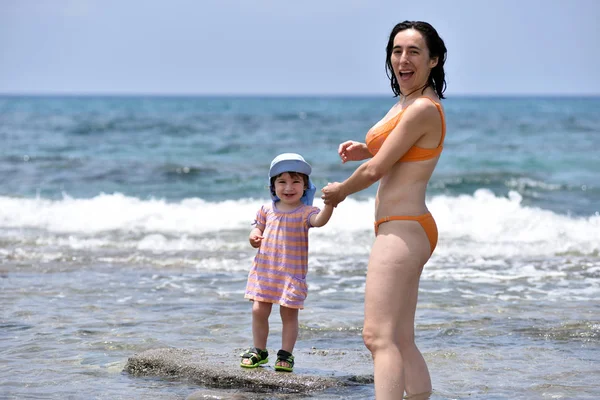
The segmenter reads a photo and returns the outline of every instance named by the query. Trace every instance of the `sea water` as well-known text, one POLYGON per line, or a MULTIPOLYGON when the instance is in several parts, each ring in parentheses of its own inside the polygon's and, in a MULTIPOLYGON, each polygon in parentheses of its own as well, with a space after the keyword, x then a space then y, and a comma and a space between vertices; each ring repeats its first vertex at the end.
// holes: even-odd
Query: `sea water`
MULTIPOLYGON (((229 354, 251 345, 250 304, 243 299, 247 274, 255 251, 247 240, 257 209, 268 200, 267 175, 270 161, 281 152, 300 152, 313 166, 312 180, 318 188, 349 176, 359 163, 341 164, 336 146, 344 140, 363 140, 367 130, 383 116, 396 99, 388 97, 34 97, 0 96, 0 397, 9 399, 132 398, 182 399, 203 388, 188 382, 134 377, 122 372, 128 357, 145 350, 162 347, 205 349, 212 354, 229 354)), ((600 98, 451 97, 443 101, 447 115, 447 136, 443 153, 428 188, 427 204, 438 224, 441 240, 422 274, 416 320, 416 339, 432 374, 435 399, 600 399, 600 234, 600 98)), ((326 227, 310 230, 309 295, 301 314, 297 354, 313 349, 346 349, 365 352, 361 336, 366 265, 372 241, 375 185, 341 202, 326 227)), ((372 399, 373 385, 312 394, 315 399, 372 399)), ((272 312, 269 348, 279 349, 281 326, 277 312, 272 312)), ((372 365, 367 357, 347 360, 349 367, 372 373, 372 365)), ((304 372, 300 355, 295 374, 304 372)), ((322 371, 332 368, 325 358, 322 371)))

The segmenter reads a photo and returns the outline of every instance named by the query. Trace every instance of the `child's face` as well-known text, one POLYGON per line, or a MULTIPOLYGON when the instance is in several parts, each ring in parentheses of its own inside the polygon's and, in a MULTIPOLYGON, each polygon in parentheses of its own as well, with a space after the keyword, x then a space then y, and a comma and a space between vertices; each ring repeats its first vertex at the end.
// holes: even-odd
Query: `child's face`
POLYGON ((293 176, 286 172, 275 179, 274 183, 275 193, 283 203, 292 205, 300 203, 305 189, 304 181, 301 175, 294 174, 293 176))

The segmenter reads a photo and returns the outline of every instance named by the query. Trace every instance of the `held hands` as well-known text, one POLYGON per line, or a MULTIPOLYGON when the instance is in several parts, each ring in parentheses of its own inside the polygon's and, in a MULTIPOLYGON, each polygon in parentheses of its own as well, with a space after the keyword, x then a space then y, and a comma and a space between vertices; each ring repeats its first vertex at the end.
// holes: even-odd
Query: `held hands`
POLYGON ((337 182, 333 182, 335 183, 330 183, 321 190, 323 194, 321 197, 326 205, 331 205, 335 207, 346 198, 346 195, 342 192, 341 188, 341 184, 337 182))

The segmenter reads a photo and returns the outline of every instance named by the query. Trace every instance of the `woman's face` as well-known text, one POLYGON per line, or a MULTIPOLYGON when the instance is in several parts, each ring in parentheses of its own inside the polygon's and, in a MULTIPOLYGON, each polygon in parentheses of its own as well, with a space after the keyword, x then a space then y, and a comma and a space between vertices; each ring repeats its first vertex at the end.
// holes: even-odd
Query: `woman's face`
POLYGON ((394 39, 391 57, 391 64, 402 93, 406 95, 422 87, 427 83, 431 69, 437 65, 437 58, 431 59, 427 45, 421 33, 414 29, 407 29, 397 33, 394 39))

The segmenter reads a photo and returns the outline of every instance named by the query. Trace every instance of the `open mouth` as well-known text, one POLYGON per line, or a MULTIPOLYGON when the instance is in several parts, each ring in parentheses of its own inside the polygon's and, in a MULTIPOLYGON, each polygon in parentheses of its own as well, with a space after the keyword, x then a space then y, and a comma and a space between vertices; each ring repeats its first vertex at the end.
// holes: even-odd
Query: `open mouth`
POLYGON ((411 78, 414 74, 414 72, 412 71, 399 71, 399 75, 401 80, 406 80, 411 78))

